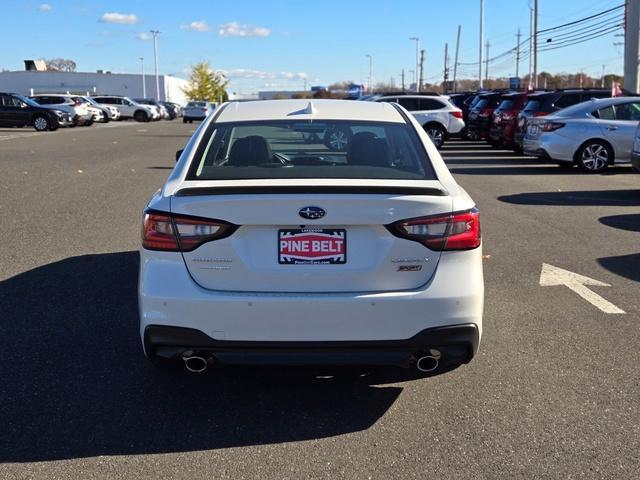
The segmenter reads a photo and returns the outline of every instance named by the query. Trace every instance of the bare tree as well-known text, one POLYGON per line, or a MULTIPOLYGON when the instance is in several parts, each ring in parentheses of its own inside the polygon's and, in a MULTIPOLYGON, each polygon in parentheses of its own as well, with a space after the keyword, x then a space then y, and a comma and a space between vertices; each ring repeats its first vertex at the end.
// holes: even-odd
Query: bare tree
POLYGON ((75 72, 77 67, 76 62, 70 59, 56 58, 44 60, 48 70, 54 71, 69 72, 75 72))

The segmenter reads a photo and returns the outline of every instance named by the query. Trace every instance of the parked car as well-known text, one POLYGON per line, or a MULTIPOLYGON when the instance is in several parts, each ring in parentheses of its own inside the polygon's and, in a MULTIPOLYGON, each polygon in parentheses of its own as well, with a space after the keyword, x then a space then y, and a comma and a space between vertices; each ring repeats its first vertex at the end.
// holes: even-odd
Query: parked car
POLYGON ((493 112, 499 105, 502 94, 497 92, 488 92, 479 94, 471 109, 468 117, 467 130, 467 135, 471 140, 487 139, 489 135, 493 112))
POLYGON ((631 162, 632 166, 636 172, 640 173, 640 121, 639 123, 634 137, 634 141, 631 154, 631 162))
POLYGON ((517 125, 517 116, 524 106, 527 98, 527 94, 523 92, 515 92, 502 95, 498 107, 493 111, 492 121, 489 133, 489 143, 496 146, 512 147, 514 140, 514 136, 517 125))
POLYGON ((167 111, 169 115, 169 118, 172 120, 180 116, 181 116, 181 108, 178 104, 171 102, 161 101, 163 102, 158 102, 163 106, 164 106, 167 111))
POLYGON ((423 127, 437 148, 440 148, 451 134, 458 134, 465 126, 463 118, 462 110, 451 103, 447 97, 436 95, 437 96, 413 95, 404 95, 402 96, 385 96, 377 98, 373 101, 380 102, 389 102, 398 103, 411 113, 423 127))
POLYGON ((594 99, 563 109, 543 118, 530 120, 524 142, 524 153, 555 161, 561 166, 571 167, 577 164, 584 172, 595 173, 602 172, 611 165, 630 162, 632 149, 640 115, 640 97, 618 97, 616 98, 594 99))
POLYGON ((94 112, 90 111, 86 105, 76 100, 74 100, 72 95, 64 94, 39 94, 28 97, 38 104, 47 108, 51 108, 68 112, 72 118, 74 125, 83 126, 89 126, 93 124, 93 118, 94 112))
POLYGON ((518 115, 517 126, 514 136, 514 142, 513 149, 517 152, 522 152, 523 146, 523 140, 526 133, 529 120, 533 118, 545 116, 567 107, 595 98, 605 98, 611 96, 611 89, 602 89, 586 88, 584 89, 569 89, 557 90, 550 92, 536 92, 529 94, 525 105, 518 115))
POLYGON ((38 131, 56 130, 60 127, 64 127, 73 126, 73 120, 71 116, 67 111, 59 109, 47 108, 40 105, 27 97, 13 93, 0 93, 0 126, 5 127, 16 127, 31 126, 38 131))
POLYGON ((158 110, 161 119, 172 119, 166 107, 162 103, 157 101, 153 99, 143 98, 134 99, 137 103, 154 107, 158 110))
POLYGON ((191 123, 195 120, 203 120, 210 114, 215 110, 217 105, 213 103, 205 101, 189 101, 182 111, 183 123, 191 123))
POLYGON ((348 102, 340 100, 274 100, 270 101, 225 103, 215 115, 210 115, 187 144, 166 183, 152 197, 144 213, 139 284, 140 333, 145 355, 158 365, 170 360, 183 361, 188 370, 198 372, 215 364, 322 365, 396 365, 436 373, 470 361, 478 349, 482 327, 483 285, 480 219, 473 200, 453 179, 436 148, 419 124, 394 102, 348 102), (346 125, 355 133, 347 152, 332 151, 320 140, 310 147, 296 131, 303 125, 323 123, 326 131, 333 125, 346 125))
MULTIPOLYGON (((113 106, 109 105, 101 105, 96 102, 93 98, 86 96, 77 97, 80 101, 88 104, 88 106, 102 110, 103 117, 102 122, 107 123, 112 120, 120 120, 120 114, 118 109, 113 106)), ((95 117, 93 121, 97 121, 95 117)))
POLYGON ((127 97, 119 96, 106 95, 92 97, 95 102, 101 105, 110 105, 116 107, 119 111, 122 119, 133 119, 139 122, 147 122, 153 120, 157 120, 161 117, 158 111, 154 106, 148 105, 143 105, 136 102, 127 97))
MULTIPOLYGON (((468 92, 460 92, 452 93, 448 95, 450 100, 452 104, 461 109, 463 116, 463 120, 466 124, 468 120, 468 115, 470 111, 472 102, 477 95, 477 92, 466 91, 468 92)), ((466 128, 459 134, 463 137, 466 133, 466 128)))

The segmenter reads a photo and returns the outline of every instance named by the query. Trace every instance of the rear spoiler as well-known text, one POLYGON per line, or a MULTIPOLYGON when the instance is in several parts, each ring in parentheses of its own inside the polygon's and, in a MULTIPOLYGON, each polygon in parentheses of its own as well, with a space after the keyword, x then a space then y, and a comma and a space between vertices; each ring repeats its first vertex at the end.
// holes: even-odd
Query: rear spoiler
POLYGON ((188 187, 179 189, 174 196, 228 195, 253 194, 366 194, 399 195, 445 196, 448 194, 444 189, 432 187, 374 186, 336 186, 332 185, 328 186, 249 186, 215 187, 188 187))

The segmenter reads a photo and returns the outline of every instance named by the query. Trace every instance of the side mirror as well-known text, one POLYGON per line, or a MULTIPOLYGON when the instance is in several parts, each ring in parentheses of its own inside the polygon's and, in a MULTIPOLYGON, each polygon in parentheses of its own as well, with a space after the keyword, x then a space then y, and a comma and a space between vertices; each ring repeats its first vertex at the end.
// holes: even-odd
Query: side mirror
POLYGON ((176 152, 176 162, 178 161, 180 157, 184 150, 185 149, 181 149, 177 151, 176 152))

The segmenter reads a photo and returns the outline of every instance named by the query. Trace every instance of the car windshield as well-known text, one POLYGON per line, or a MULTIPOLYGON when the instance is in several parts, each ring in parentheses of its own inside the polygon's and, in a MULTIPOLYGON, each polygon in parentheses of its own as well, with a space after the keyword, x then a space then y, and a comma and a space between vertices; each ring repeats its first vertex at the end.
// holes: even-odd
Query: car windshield
POLYGON ((204 107, 206 106, 206 102, 188 102, 187 107, 204 107))
POLYGON ((498 105, 498 109, 503 110, 509 110, 513 109, 514 104, 513 100, 509 99, 503 99, 499 106, 498 105))
POLYGON ((23 102, 32 107, 40 107, 42 106, 30 98, 20 95, 16 95, 16 98, 18 98, 23 102))
POLYGON ((210 124, 195 154, 187 179, 198 180, 261 179, 286 178, 350 178, 431 180, 437 178, 417 134, 409 125, 398 123, 355 121, 302 121, 288 120, 210 124))

